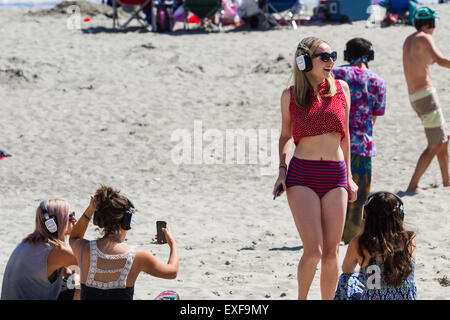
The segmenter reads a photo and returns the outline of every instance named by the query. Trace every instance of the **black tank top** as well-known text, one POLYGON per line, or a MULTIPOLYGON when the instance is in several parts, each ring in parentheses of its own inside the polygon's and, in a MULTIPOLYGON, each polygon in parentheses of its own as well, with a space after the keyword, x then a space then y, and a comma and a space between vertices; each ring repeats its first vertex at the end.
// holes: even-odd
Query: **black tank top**
POLYGON ((81 300, 133 300, 134 291, 134 287, 119 288, 111 289, 100 289, 92 287, 86 286, 85 284, 81 284, 81 300))

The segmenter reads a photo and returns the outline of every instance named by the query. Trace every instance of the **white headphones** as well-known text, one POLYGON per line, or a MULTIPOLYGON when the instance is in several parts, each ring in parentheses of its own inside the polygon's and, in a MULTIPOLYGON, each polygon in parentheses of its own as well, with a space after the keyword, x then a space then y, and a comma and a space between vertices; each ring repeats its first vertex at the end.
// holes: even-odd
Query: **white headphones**
POLYGON ((45 220, 45 225, 48 231, 52 234, 56 233, 58 229, 57 225, 57 221, 56 216, 50 217, 49 216, 48 211, 45 204, 46 202, 45 200, 41 202, 39 207, 44 216, 45 220))
POLYGON ((312 37, 305 37, 299 44, 297 48, 298 52, 298 55, 296 59, 297 66, 300 71, 307 72, 311 71, 313 66, 312 67, 312 62, 311 58, 309 54, 304 54, 303 51, 307 51, 309 50, 305 45, 305 43, 312 37))

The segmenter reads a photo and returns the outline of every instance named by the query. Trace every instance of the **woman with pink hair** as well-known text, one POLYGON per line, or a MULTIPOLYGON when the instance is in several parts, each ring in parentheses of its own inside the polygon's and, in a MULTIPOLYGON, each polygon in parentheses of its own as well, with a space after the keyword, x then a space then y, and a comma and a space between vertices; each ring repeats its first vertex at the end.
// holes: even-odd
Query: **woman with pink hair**
MULTIPOLYGON (((57 300, 63 288, 63 278, 65 267, 76 266, 77 262, 70 247, 65 241, 65 237, 70 234, 76 221, 75 214, 71 210, 67 201, 60 199, 41 201, 36 211, 35 224, 35 230, 25 238, 15 249, 10 257, 4 272, 1 295, 1 300, 57 300)), ((79 290, 74 290, 73 299, 79 298, 79 290)))

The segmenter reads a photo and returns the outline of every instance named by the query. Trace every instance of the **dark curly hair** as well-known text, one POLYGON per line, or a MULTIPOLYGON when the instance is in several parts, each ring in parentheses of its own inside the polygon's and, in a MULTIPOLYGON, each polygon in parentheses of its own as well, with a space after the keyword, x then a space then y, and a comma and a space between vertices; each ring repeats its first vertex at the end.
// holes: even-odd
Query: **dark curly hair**
POLYGON ((412 241, 415 236, 414 232, 405 230, 403 224, 403 216, 399 199, 394 195, 388 192, 378 192, 373 197, 365 208, 365 215, 364 230, 358 241, 359 245, 359 254, 363 258, 362 265, 366 256, 362 253, 365 248, 370 254, 370 259, 369 264, 373 264, 377 255, 381 255, 383 259, 383 264, 384 268, 382 278, 385 283, 390 286, 397 287, 405 281, 413 271, 412 256, 412 241))
POLYGON ((120 231, 121 222, 125 214, 131 207, 131 206, 127 198, 120 193, 120 191, 108 186, 102 185, 97 190, 94 196, 96 207, 97 225, 103 229, 103 238, 104 238, 110 235, 118 234, 120 231))

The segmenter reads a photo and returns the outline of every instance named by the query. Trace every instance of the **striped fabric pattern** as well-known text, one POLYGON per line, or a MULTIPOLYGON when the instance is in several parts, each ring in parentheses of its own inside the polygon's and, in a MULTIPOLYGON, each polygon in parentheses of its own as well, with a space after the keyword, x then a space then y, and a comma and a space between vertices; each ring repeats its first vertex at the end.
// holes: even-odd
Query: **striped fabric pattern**
POLYGON ((347 169, 345 161, 306 160, 292 157, 289 166, 286 182, 287 188, 298 185, 308 187, 317 193, 320 198, 333 188, 342 187, 347 190, 347 169))

